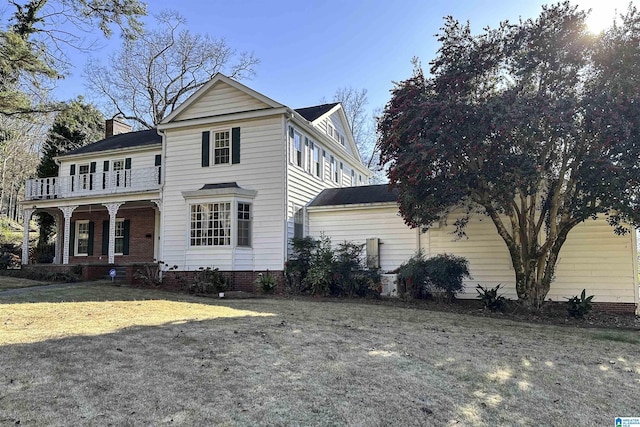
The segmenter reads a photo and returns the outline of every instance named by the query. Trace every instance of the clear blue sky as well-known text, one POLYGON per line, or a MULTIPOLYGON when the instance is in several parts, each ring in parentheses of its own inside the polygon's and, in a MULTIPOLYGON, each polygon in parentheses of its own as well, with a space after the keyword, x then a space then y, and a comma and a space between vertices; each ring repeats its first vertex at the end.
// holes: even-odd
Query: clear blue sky
MULTIPOLYGON (((443 16, 451 15, 461 21, 469 20, 474 31, 478 32, 485 26, 495 27, 501 20, 536 17, 545 1, 423 0, 367 1, 358 0, 296 1, 266 1, 148 0, 149 14, 165 9, 174 9, 184 15, 192 32, 207 33, 215 37, 223 36, 230 45, 240 51, 245 50, 252 51, 261 60, 254 78, 243 83, 283 104, 296 108, 318 104, 323 97, 330 101, 337 88, 347 86, 368 89, 369 108, 383 107, 388 100, 393 81, 400 81, 410 77, 412 70, 411 57, 418 56, 426 70, 438 47, 435 35, 443 22, 443 16)), ((56 96, 64 101, 86 93, 81 73, 87 57, 76 53, 73 58, 75 66, 70 77, 59 84, 56 96)), ((586 9, 593 8, 593 20, 604 19, 611 23, 614 10, 624 11, 628 2, 624 0, 581 0, 575 3, 586 9)), ((99 54, 103 59, 120 46, 116 35, 111 41, 105 43, 99 54)))

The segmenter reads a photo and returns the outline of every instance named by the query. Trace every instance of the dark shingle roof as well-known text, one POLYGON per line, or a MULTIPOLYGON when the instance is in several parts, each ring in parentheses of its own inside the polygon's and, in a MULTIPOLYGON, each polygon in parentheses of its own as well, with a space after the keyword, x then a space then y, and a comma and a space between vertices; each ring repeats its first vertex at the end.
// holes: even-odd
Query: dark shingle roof
POLYGON ((204 184, 204 185, 200 190, 214 189, 229 188, 240 188, 236 182, 226 182, 228 183, 224 183, 204 184))
POLYGON ((295 109, 295 111, 301 115, 307 120, 311 122, 315 120, 330 110, 339 103, 331 103, 329 104, 325 104, 303 108, 295 109))
POLYGON ((62 154, 61 156, 90 153, 116 149, 122 149, 148 145, 161 144, 162 140, 155 129, 141 131, 124 133, 113 136, 107 138, 62 154))
POLYGON ((388 184, 375 185, 329 189, 323 190, 309 205, 309 207, 320 206, 328 206, 357 204, 378 203, 393 202, 397 201, 397 190, 389 188, 388 184))

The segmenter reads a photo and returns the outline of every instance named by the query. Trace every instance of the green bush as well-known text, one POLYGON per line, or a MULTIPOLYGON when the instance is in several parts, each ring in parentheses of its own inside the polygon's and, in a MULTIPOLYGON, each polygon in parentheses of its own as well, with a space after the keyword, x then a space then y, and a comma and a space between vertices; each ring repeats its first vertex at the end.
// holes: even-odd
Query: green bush
POLYGON ((260 273, 258 277, 255 282, 256 287, 264 293, 267 294, 274 292, 277 286, 277 282, 274 276, 271 275, 268 270, 265 274, 260 273))
POLYGON ((476 290, 478 294, 478 298, 483 302, 485 308, 486 308, 493 312, 498 311, 503 311, 506 307, 507 301, 505 297, 501 295, 498 295, 499 289, 501 285, 499 284, 495 287, 490 289, 488 288, 484 288, 478 284, 476 290))
POLYGON ((424 253, 420 250, 408 260, 401 264, 398 270, 398 290, 400 297, 425 298, 432 297, 428 290, 428 278, 424 253))
POLYGON ((5 270, 5 269, 18 267, 20 264, 20 252, 19 247, 10 243, 4 243, 0 245, 0 270, 5 270))
POLYGON ((333 279, 332 294, 343 296, 374 297, 380 295, 380 275, 378 270, 367 270, 363 261, 362 254, 365 245, 345 241, 339 244, 334 253, 333 268, 333 279))
POLYGON ((422 251, 418 251, 414 256, 400 266, 398 270, 399 292, 402 296, 410 296, 414 298, 442 298, 450 301, 464 288, 463 279, 470 276, 468 268, 468 262, 465 258, 447 254, 441 254, 427 259, 422 251))
POLYGON ((307 236, 303 238, 295 238, 291 239, 292 254, 289 259, 285 264, 284 275, 285 273, 285 291, 289 293, 304 293, 308 291, 308 282, 305 280, 311 266, 311 261, 312 255, 319 245, 319 241, 307 236))
POLYGON ((318 242, 315 249, 311 254, 309 270, 303 282, 313 295, 329 295, 332 290, 332 280, 334 271, 334 253, 331 247, 331 240, 323 234, 318 242))
POLYGON ((583 290, 580 297, 576 296, 567 299, 567 310, 570 316, 577 318, 582 318, 592 310, 592 306, 591 302, 594 297, 593 295, 586 297, 586 289, 583 290))
POLYGON ((203 294, 210 294, 224 292, 230 288, 230 279, 217 269, 219 268, 204 267, 200 267, 194 276, 193 282, 184 284, 190 293, 203 294))
POLYGON ((293 252, 291 258, 285 265, 285 291, 295 293, 310 293, 314 295, 353 296, 368 297, 380 295, 380 276, 378 270, 367 270, 362 259, 362 253, 364 246, 350 242, 343 242, 333 249, 329 238, 323 235, 318 241, 309 237, 303 238, 295 238, 291 241, 293 252))

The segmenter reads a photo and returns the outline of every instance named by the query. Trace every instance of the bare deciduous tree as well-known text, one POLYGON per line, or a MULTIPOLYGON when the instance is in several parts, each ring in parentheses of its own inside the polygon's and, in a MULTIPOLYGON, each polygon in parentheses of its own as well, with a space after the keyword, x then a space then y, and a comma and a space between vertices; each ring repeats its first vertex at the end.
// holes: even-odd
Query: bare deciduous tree
POLYGON ((340 102, 342 105, 358 149, 364 163, 373 173, 371 181, 375 183, 387 182, 382 169, 378 166, 379 160, 379 149, 376 143, 376 117, 381 110, 377 108, 373 110, 372 114, 369 114, 366 108, 368 104, 367 90, 363 88, 359 90, 352 87, 345 86, 337 89, 333 97, 333 102, 340 102))
POLYGON ((137 123, 138 127, 152 128, 171 112, 192 93, 212 78, 218 71, 236 79, 249 78, 255 74, 254 67, 260 62, 252 53, 244 52, 238 53, 228 45, 224 38, 214 38, 208 35, 194 34, 185 28, 186 20, 175 11, 165 11, 155 17, 161 29, 145 32, 136 40, 126 40, 121 50, 111 57, 107 65, 95 60, 90 61, 85 70, 91 91, 107 100, 106 109, 115 115, 118 114, 137 123))

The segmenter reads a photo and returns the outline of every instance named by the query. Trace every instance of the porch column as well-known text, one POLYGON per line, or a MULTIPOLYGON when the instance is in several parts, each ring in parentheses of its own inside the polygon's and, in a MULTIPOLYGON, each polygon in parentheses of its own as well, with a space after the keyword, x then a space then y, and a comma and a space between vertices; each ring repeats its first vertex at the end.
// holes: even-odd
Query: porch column
POLYGON ((119 207, 125 203, 121 202, 111 203, 103 204, 107 209, 110 215, 109 222, 108 261, 109 264, 113 264, 115 261, 115 231, 116 217, 119 207))
POLYGON ((162 200, 158 199, 154 199, 150 200, 156 205, 156 222, 154 226, 154 260, 158 261, 162 260, 161 245, 161 238, 162 240, 161 231, 164 228, 161 226, 162 216, 162 200), (159 216, 159 221, 157 220, 159 216))
POLYGON ((29 223, 32 215, 35 209, 30 209, 26 208, 28 209, 23 209, 23 225, 24 229, 23 234, 22 257, 22 265, 27 265, 29 261, 29 223))
POLYGON ((53 264, 62 264, 62 242, 64 238, 63 228, 63 224, 64 224, 62 215, 58 212, 52 214, 53 218, 54 216, 56 231, 56 238, 54 244, 55 244, 54 251, 54 255, 53 264))
POLYGON ((79 206, 77 204, 72 206, 63 206, 58 208, 63 212, 64 220, 64 228, 63 251, 63 257, 62 264, 66 265, 69 264, 70 227, 70 220, 72 216, 73 211, 79 206))

